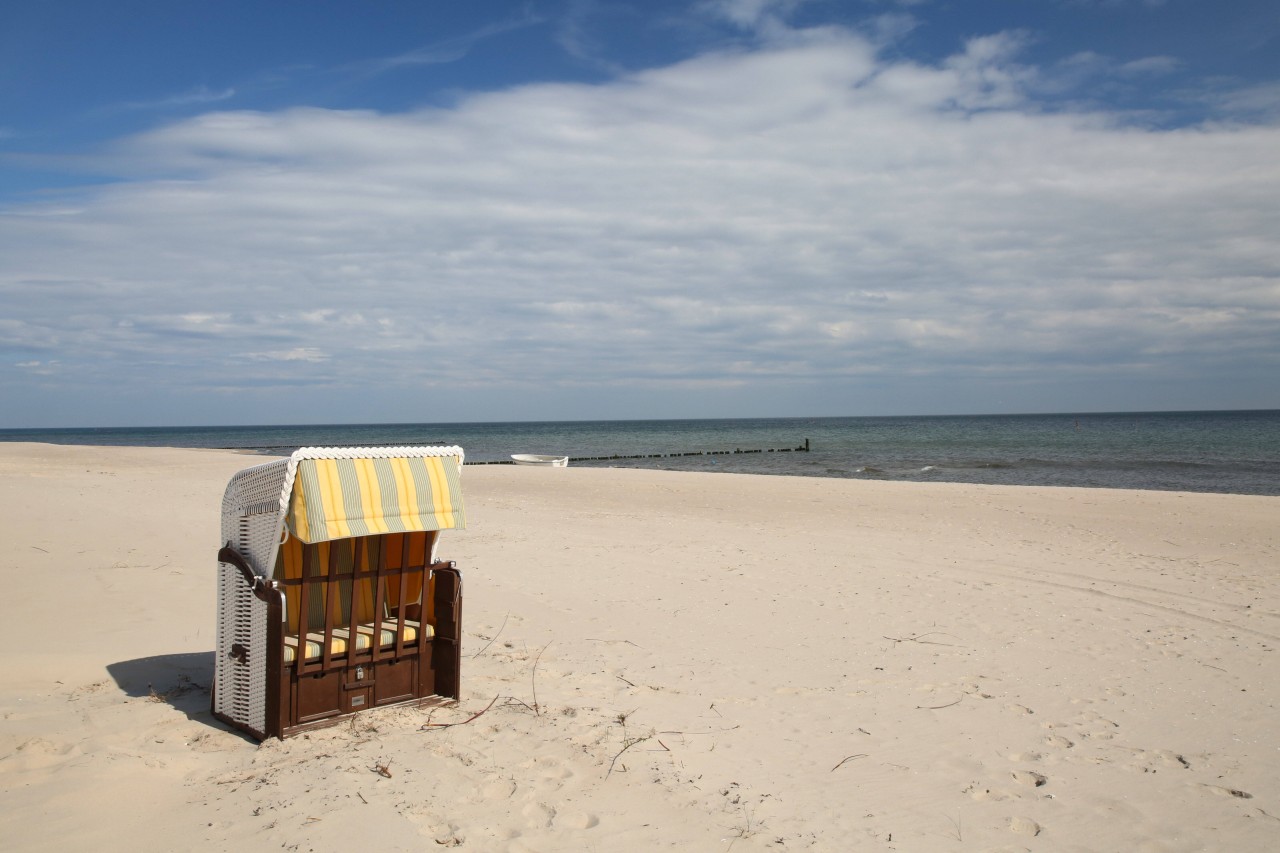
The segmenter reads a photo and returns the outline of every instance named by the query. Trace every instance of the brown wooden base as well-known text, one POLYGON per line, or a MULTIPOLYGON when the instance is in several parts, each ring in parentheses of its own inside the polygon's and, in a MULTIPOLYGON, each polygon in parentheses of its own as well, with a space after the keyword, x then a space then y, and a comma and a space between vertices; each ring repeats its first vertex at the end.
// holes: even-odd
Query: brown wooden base
MULTIPOLYGON (((261 651, 235 646, 230 655, 236 667, 249 667, 251 654, 266 654, 264 732, 215 712, 216 717, 260 739, 283 737, 335 724, 373 708, 449 703, 460 698, 462 576, 452 562, 417 567, 424 575, 420 587, 431 590, 429 613, 424 614, 420 605, 410 613, 409 605, 391 617, 398 623, 396 643, 331 655, 335 625, 331 614, 323 627, 323 657, 284 663, 283 616, 286 602, 282 582, 254 582, 254 594, 267 602, 267 643, 261 651), (432 631, 421 631, 413 642, 404 642, 406 619, 420 622, 429 615, 432 631)), ((220 551, 219 560, 235 565, 242 561, 229 546, 220 551)), ((339 587, 335 572, 327 576, 332 588, 325 601, 332 601, 339 587)), ((382 596, 384 567, 379 563, 376 574, 379 600, 382 596)), ((348 636, 356 636, 354 616, 348 636)))
MULTIPOLYGON (((299 734, 338 725, 357 716, 366 709, 358 708, 356 710, 338 714, 287 728, 283 732, 282 737, 290 737, 299 734)), ((452 698, 433 695, 425 697, 398 702, 389 703, 380 707, 427 707, 451 705, 456 704, 458 700, 452 698)))
POLYGON ((283 717, 282 729, 286 734, 289 729, 326 718, 409 701, 438 694, 435 669, 429 665, 432 655, 409 655, 403 658, 363 663, 311 673, 298 671, 294 666, 287 667, 280 681, 283 717))

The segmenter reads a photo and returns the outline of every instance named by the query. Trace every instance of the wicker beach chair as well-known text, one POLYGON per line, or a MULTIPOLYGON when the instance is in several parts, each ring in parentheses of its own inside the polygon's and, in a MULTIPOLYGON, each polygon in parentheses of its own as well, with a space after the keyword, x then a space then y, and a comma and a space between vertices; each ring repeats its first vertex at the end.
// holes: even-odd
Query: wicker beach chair
POLYGON ((436 559, 439 531, 465 527, 460 481, 464 451, 453 447, 302 448, 288 458, 252 467, 233 475, 224 495, 218 581, 217 643, 212 705, 214 716, 259 738, 282 737, 334 723, 371 707, 451 701, 459 697, 462 579, 454 563, 436 559))

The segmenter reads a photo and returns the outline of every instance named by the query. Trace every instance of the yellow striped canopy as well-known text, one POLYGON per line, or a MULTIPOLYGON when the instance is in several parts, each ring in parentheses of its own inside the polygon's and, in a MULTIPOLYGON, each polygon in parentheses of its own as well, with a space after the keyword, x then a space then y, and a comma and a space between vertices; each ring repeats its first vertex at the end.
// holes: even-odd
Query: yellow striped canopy
POLYGON ((456 456, 432 457, 331 459, 305 459, 299 460, 286 522, 293 536, 306 544, 367 535, 463 528, 465 521, 459 473, 461 459, 456 456))

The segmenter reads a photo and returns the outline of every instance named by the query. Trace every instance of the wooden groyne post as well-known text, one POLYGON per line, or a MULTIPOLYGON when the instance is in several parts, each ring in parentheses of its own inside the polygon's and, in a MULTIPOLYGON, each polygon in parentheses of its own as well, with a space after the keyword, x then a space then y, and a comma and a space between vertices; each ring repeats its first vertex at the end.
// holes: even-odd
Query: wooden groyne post
MULTIPOLYGON (((569 457, 569 462, 604 461, 616 461, 640 459, 651 459, 708 456, 723 456, 728 455, 797 452, 810 452, 810 439, 806 438, 803 446, 779 448, 719 450, 627 455, 617 454, 606 456, 578 457, 569 457)), ((465 465, 510 465, 515 464, 513 460, 496 460, 492 461, 466 461, 465 465)))

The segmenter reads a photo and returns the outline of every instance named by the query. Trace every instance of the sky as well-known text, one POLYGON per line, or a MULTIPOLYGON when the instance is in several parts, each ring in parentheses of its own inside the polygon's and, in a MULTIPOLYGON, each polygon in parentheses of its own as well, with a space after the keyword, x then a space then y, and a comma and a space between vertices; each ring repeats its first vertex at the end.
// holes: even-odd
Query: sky
POLYGON ((1272 0, 412 0, 218 0, 49 0, 0 6, 0 427, 427 422, 1280 408, 1280 5, 1272 0))

